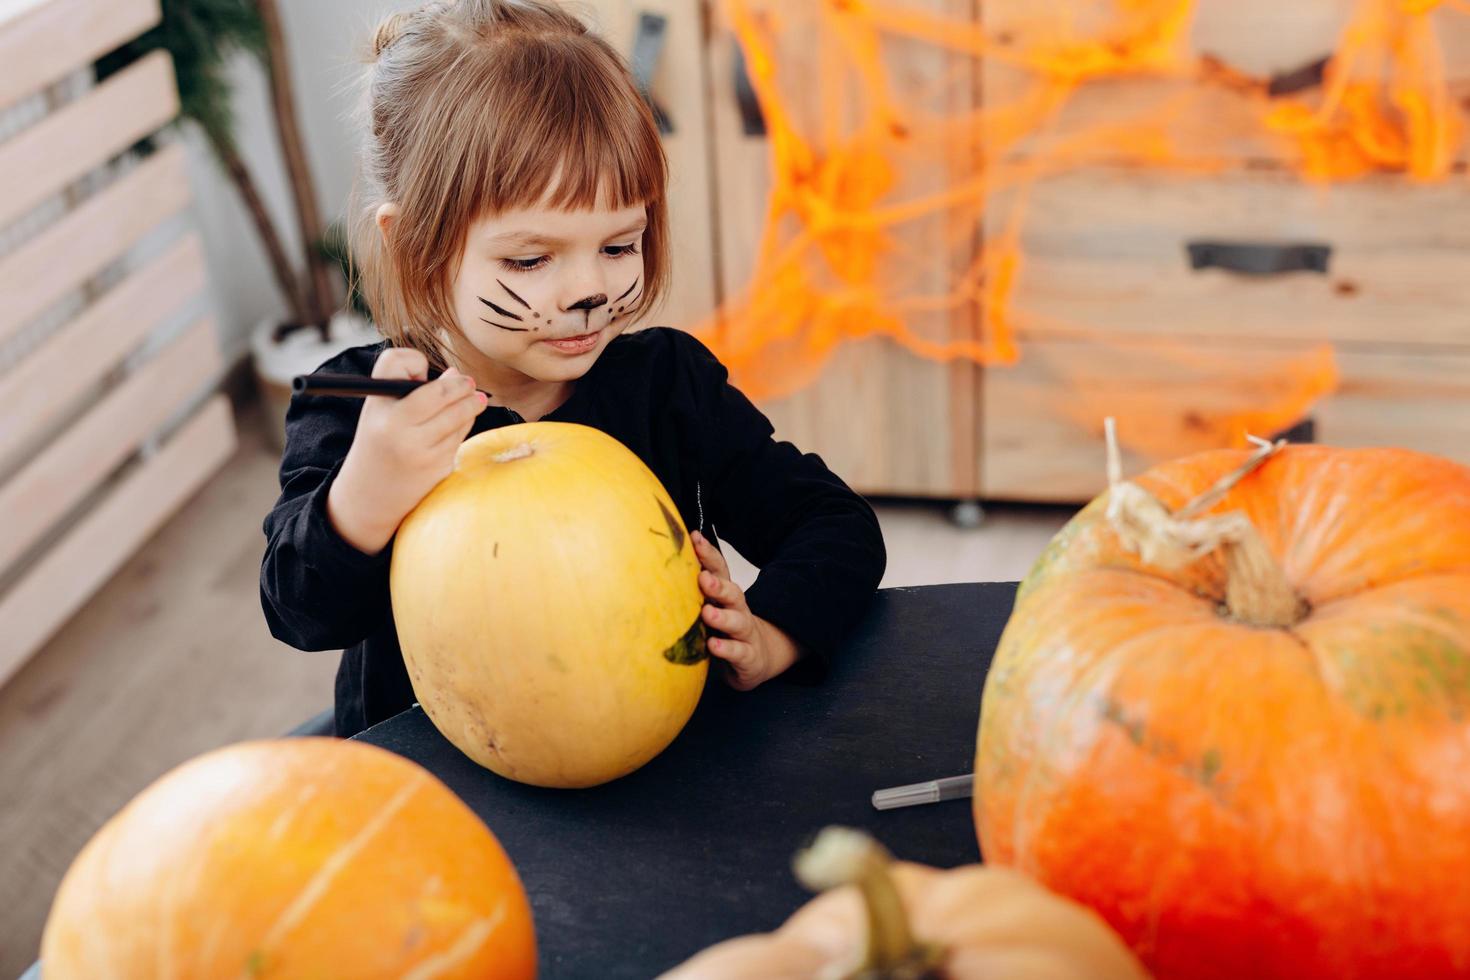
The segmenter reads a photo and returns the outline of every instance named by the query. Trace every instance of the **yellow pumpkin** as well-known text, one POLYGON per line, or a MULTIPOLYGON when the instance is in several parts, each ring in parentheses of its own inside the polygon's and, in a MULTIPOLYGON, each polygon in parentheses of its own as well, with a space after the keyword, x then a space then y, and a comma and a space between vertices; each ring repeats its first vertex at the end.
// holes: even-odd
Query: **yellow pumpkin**
POLYGON ((481 765, 514 780, 551 788, 597 785, 634 771, 664 749, 686 724, 702 691, 708 670, 698 559, 674 503, 653 473, 629 450, 601 431, 574 424, 538 422, 491 430, 463 443, 452 471, 408 516, 397 533, 391 567, 392 606, 408 672, 421 707, 446 738, 481 765))
POLYGON ((893 863, 884 849, 863 832, 830 826, 796 859, 796 874, 808 888, 827 891, 806 905, 774 933, 737 938, 714 946, 663 976, 660 980, 813 980, 835 978, 870 980, 997 980, 1143 980, 1148 974, 1101 918, 1087 908, 1052 893, 1025 876, 1006 869, 970 865, 947 871, 909 863, 893 863))
POLYGON ((529 980, 536 975, 536 949, 530 905, 515 870, 496 839, 462 801, 423 768, 388 751, 358 742, 307 738, 240 743, 187 761, 149 786, 103 826, 77 856, 58 889, 43 933, 42 958, 45 980, 168 980, 172 978, 399 977, 529 980))

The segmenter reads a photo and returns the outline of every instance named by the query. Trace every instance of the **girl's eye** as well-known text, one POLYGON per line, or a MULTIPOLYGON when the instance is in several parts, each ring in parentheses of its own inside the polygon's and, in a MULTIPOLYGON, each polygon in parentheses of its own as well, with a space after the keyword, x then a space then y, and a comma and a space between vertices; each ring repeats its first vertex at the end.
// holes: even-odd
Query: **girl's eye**
POLYGON ((603 250, 609 257, 617 258, 629 255, 637 255, 639 250, 637 243, 629 243, 631 244, 605 246, 603 250))
POLYGON ((542 255, 537 257, 528 259, 520 258, 499 260, 503 267, 511 271, 528 272, 539 268, 549 260, 549 256, 542 255))

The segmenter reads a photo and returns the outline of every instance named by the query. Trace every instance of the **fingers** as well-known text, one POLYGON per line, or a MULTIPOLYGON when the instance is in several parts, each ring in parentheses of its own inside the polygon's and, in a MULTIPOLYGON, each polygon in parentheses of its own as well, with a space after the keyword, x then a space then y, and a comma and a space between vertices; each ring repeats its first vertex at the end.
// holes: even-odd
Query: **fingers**
POLYGON ((398 408, 409 425, 425 425, 442 413, 461 405, 473 404, 478 407, 474 380, 450 367, 441 376, 401 399, 398 408))
POLYGON ((707 598, 724 605, 733 607, 737 606, 744 607, 744 593, 730 578, 722 578, 707 570, 700 573, 699 580, 701 590, 707 598))
POLYGON ((460 396, 441 407, 437 412, 418 424, 417 430, 426 442, 437 443, 449 437, 458 437, 461 441, 473 424, 475 419, 485 408, 487 400, 483 393, 471 389, 468 395, 460 396))
POLYGON ((750 643, 738 640, 722 638, 711 638, 707 645, 709 652, 726 663, 730 669, 726 673, 726 681, 734 688, 742 691, 751 690, 760 683, 756 651, 750 643))
POLYGON ((747 640, 753 636, 755 621, 744 602, 742 596, 737 607, 725 608, 707 604, 702 608, 701 617, 706 626, 718 631, 735 640, 747 640))
POLYGON ((426 380, 428 371, 428 360, 422 352, 409 348, 389 348, 381 353, 375 362, 371 374, 375 378, 426 380))
POLYGON ((423 433, 426 443, 433 452, 449 452, 457 449, 464 441, 474 423, 474 417, 482 410, 477 406, 467 411, 459 409, 444 412, 434 420, 433 424, 420 427, 417 431, 423 433))
POLYGON ((698 557, 703 567, 722 579, 729 580, 730 576, 728 565, 723 556, 699 531, 693 531, 691 537, 698 557))

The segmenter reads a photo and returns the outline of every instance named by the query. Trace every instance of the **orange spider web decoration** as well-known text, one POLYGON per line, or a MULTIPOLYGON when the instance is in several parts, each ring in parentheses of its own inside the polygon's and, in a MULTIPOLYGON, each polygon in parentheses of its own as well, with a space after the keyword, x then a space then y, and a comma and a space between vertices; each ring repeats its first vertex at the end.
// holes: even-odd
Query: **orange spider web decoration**
MULTIPOLYGON (((721 0, 722 14, 739 41, 768 132, 770 189, 765 223, 749 284, 697 329, 753 398, 780 398, 814 382, 839 344, 882 336, 918 357, 1005 366, 1024 356, 1033 332, 1084 340, 1105 352, 1117 347, 1107 328, 1059 321, 1017 302, 1017 285, 1027 273, 1028 206, 1037 183, 1103 164, 1186 175, 1223 173, 1262 153, 1321 185, 1388 171, 1427 181, 1451 179, 1465 141, 1464 110, 1455 102, 1432 16, 1470 14, 1470 0, 1358 0, 1316 85, 1286 97, 1271 92, 1271 83, 1190 48, 1198 0, 1037 0, 1021 31, 990 34, 975 0, 721 0), (1120 79, 1157 79, 1157 94, 1109 112, 1105 87, 1120 79), (979 91, 999 70, 1010 75, 1002 91, 979 91)), ((1300 419, 1338 383, 1332 346, 1256 353, 1246 362, 1229 360, 1180 338, 1149 337, 1149 375, 1178 375, 1190 390, 1219 394, 1192 405, 1187 425, 1177 424, 1179 386, 1144 386, 1125 372, 1107 379, 1060 364, 1043 408, 1086 426, 1114 414, 1130 448, 1160 457, 1244 442, 1244 434, 1279 431, 1300 419)))

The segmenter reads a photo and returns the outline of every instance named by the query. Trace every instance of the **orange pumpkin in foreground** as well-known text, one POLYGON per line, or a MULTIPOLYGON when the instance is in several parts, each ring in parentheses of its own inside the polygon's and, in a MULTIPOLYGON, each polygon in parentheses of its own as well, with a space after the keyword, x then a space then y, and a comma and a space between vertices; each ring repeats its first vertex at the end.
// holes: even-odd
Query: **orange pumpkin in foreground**
POLYGON ((1056 537, 1023 584, 985 687, 978 741, 975 819, 986 860, 1011 865, 1099 911, 1161 977, 1443 977, 1470 973, 1470 468, 1408 451, 1289 446, 1242 476, 1245 452, 1211 452, 1161 466, 1093 502, 1056 537), (1216 482, 1235 475, 1239 482, 1188 506, 1216 482))
POLYGON ((244 743, 194 758, 156 781, 103 826, 79 854, 61 884, 44 931, 41 957, 46 980, 165 980, 170 977, 340 977, 531 978, 537 970, 530 906, 515 871, 495 838, 464 803, 424 769, 390 752, 359 743, 315 738, 244 743))
POLYGON ((862 832, 830 826, 796 859, 797 876, 810 888, 829 891, 805 905, 775 933, 743 937, 715 945, 664 976, 662 980, 810 980, 843 977, 888 980, 1140 980, 1147 976, 1124 945, 1094 913, 1048 892, 1034 882, 1012 871, 971 865, 947 871, 909 863, 893 863, 884 849, 862 832))

